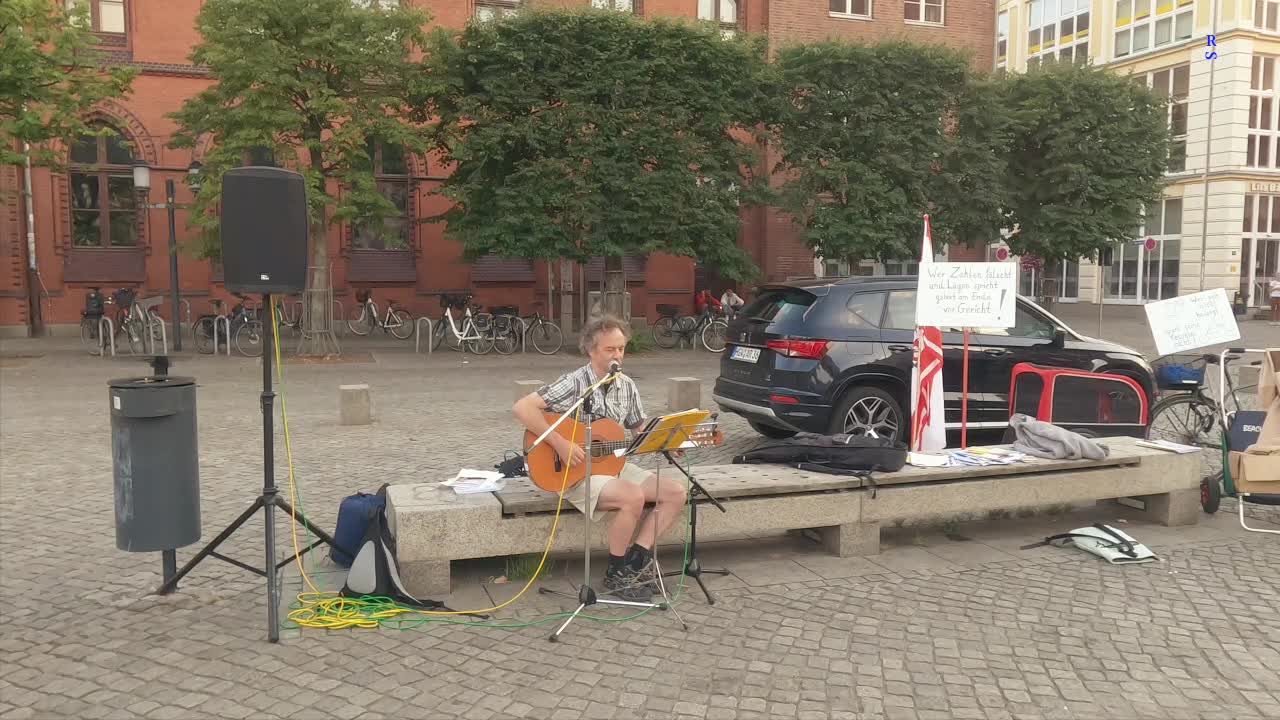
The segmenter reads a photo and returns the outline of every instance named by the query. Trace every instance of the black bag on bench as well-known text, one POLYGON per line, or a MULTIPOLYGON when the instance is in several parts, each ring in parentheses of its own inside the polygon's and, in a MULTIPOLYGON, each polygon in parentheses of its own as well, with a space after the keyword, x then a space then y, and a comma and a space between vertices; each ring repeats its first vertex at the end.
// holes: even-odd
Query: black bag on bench
POLYGON ((754 464, 759 463, 782 464, 805 470, 846 475, 864 475, 870 471, 895 472, 905 466, 907 453, 905 446, 885 439, 842 434, 824 435, 801 433, 786 441, 763 446, 734 457, 732 462, 736 464, 754 464))

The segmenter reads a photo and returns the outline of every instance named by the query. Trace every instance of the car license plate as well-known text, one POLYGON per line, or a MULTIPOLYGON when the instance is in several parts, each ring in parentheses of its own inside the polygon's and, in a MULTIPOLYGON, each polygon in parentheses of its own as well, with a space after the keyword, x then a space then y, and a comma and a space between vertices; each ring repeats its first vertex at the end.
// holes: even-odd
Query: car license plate
POLYGON ((735 347, 731 355, 731 359, 751 363, 756 363, 760 355, 760 349, 739 346, 735 347))

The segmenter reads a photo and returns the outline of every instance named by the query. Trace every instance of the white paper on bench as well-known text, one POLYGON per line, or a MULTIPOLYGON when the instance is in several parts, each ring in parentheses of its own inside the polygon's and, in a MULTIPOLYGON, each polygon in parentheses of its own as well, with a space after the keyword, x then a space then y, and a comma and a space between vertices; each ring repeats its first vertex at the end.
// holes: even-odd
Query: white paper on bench
POLYGON ((464 468, 453 478, 444 481, 440 484, 453 488, 457 495, 500 491, 506 485, 499 472, 468 469, 464 468))

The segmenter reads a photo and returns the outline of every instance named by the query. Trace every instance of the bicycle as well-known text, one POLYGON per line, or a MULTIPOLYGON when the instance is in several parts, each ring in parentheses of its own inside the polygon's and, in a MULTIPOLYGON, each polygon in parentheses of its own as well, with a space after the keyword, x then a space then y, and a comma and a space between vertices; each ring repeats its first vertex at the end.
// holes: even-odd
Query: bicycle
POLYGON ((1207 354, 1174 354, 1158 358, 1152 362, 1158 390, 1168 392, 1152 408, 1146 434, 1148 440, 1160 439, 1201 448, 1201 476, 1207 479, 1222 474, 1223 462, 1221 447, 1223 407, 1210 394, 1211 389, 1204 383, 1207 366, 1223 363, 1221 375, 1224 387, 1220 389, 1225 404, 1228 396, 1233 407, 1227 414, 1233 415, 1243 408, 1237 395, 1239 391, 1251 390, 1254 386, 1237 387, 1226 365, 1239 356, 1225 353, 1221 356, 1207 354))
POLYGON ((523 322, 519 315, 518 306, 490 306, 488 311, 490 334, 494 341, 493 347, 500 355, 512 355, 520 345, 523 334, 523 322))
MULTIPOLYGON (((540 310, 536 310, 532 315, 518 318, 520 329, 520 335, 524 342, 531 342, 536 351, 545 355, 552 355, 560 351, 563 345, 563 333, 557 324, 549 320, 544 319, 540 310)), ((539 307, 543 304, 539 302, 534 305, 539 307)))
POLYGON ((725 348, 728 323, 707 307, 696 318, 692 316, 679 316, 679 309, 676 305, 660 304, 656 306, 660 317, 654 323, 651 331, 656 344, 665 349, 675 348, 681 341, 687 340, 692 348, 698 339, 708 352, 721 353, 725 348))
POLYGON ((196 321, 193 332, 197 351, 204 354, 213 354, 216 345, 221 344, 229 345, 234 340, 237 351, 246 356, 257 357, 262 354, 263 336, 263 324, 257 310, 250 301, 241 296, 237 296, 241 301, 233 306, 224 331, 218 321, 225 303, 219 299, 210 299, 214 313, 203 315, 196 321))
MULTIPOLYGON (((115 306, 116 310, 114 333, 117 337, 123 333, 128 340, 131 353, 138 354, 146 351, 146 335, 150 324, 136 298, 136 290, 132 288, 121 288, 103 299, 104 306, 115 306)), ((96 329, 90 334, 86 336, 87 324, 91 318, 87 315, 82 319, 81 328, 82 340, 97 342, 98 334, 96 329)))
POLYGON ((494 346, 494 339, 491 324, 487 315, 479 312, 479 308, 471 303, 473 294, 468 293, 461 295, 441 294, 440 299, 442 310, 441 317, 432 330, 431 350, 436 351, 447 337, 450 348, 456 351, 461 351, 465 345, 470 352, 479 355, 487 354, 494 346), (461 329, 455 322, 452 315, 453 309, 463 309, 463 315, 461 329), (473 315, 473 307, 478 313, 473 315))
POLYGON ((372 291, 366 290, 356 292, 356 298, 359 305, 358 309, 353 308, 351 316, 346 323, 353 334, 360 336, 367 336, 375 325, 398 339, 407 339, 412 336, 414 329, 413 316, 393 301, 388 304, 385 318, 379 319, 378 308, 372 297, 372 291))

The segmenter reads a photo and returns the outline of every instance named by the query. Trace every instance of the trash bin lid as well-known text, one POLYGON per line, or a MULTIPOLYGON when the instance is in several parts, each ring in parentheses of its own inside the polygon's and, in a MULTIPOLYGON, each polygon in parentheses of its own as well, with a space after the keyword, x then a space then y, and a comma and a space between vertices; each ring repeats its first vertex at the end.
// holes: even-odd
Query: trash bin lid
POLYGON ((143 377, 109 379, 108 384, 110 388, 125 389, 142 389, 162 387, 176 387, 187 386, 195 384, 195 379, 191 377, 177 376, 147 376, 143 377))

